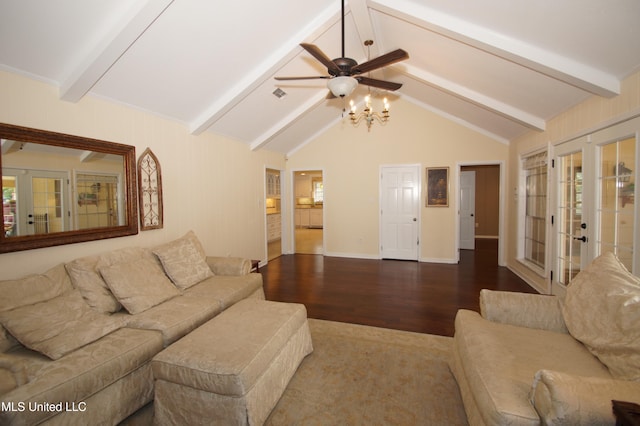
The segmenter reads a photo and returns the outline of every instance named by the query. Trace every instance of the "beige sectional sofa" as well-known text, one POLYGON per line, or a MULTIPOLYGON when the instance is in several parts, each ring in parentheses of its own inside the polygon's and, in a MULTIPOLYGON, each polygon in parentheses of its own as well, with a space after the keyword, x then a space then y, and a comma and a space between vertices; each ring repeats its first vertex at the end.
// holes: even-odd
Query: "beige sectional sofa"
POLYGON ((264 299, 261 274, 250 273, 250 260, 237 258, 207 257, 196 236, 190 232, 183 237, 158 247, 148 248, 128 248, 73 260, 43 273, 0 282, 0 424, 116 424, 153 400, 154 381, 150 365, 151 359, 162 350, 235 303, 246 298, 264 299))
POLYGON ((612 409, 612 400, 640 402, 640 279, 628 272, 613 254, 606 253, 596 259, 571 282, 563 299, 553 296, 482 290, 480 297, 481 314, 466 310, 458 311, 455 322, 454 355, 451 367, 459 386, 469 421, 471 425, 537 425, 542 424, 565 425, 616 424, 612 409))

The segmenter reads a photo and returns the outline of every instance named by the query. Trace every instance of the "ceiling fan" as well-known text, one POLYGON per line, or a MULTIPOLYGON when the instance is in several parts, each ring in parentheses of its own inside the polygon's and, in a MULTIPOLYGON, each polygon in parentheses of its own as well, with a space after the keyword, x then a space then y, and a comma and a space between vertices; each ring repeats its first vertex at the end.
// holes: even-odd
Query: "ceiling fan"
MULTIPOLYGON (((303 43, 299 45, 326 67, 329 75, 323 76, 295 77, 275 77, 276 80, 295 80, 328 79, 327 87, 331 90, 329 97, 344 97, 350 95, 359 83, 373 87, 394 91, 402 87, 403 84, 371 78, 362 74, 378 69, 409 58, 408 53, 401 48, 359 64, 353 59, 345 57, 345 47, 344 0, 342 0, 342 56, 332 60, 313 44, 303 43)), ((367 40, 364 45, 368 47, 373 44, 373 40, 367 40)))

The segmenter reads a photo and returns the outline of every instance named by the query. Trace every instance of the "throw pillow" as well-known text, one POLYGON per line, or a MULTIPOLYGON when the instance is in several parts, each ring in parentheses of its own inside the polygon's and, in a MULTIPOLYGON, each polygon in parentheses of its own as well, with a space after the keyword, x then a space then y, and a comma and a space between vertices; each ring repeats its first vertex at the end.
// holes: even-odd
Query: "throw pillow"
POLYGON ((8 311, 0 312, 0 321, 5 328, 25 346, 41 353, 54 360, 100 338, 117 329, 122 325, 121 321, 99 313, 93 310, 86 304, 78 290, 73 290, 55 298, 38 303, 24 306, 8 311))
POLYGON ((607 366, 613 377, 621 379, 640 380, 640 278, 632 275, 612 253, 604 253, 577 275, 567 288, 566 296, 563 306, 563 315, 570 334, 582 343, 607 366))
POLYGON ((144 257, 133 261, 100 268, 100 273, 117 299, 130 314, 137 314, 181 294, 166 276, 158 263, 147 257, 144 257))
POLYGON ((79 289, 88 304, 93 308, 104 313, 113 313, 119 311, 122 307, 121 305, 113 295, 99 273, 97 266, 101 256, 89 256, 74 260, 66 265, 67 270, 75 288, 79 289))
POLYGON ((214 275, 192 240, 183 238, 156 248, 152 251, 160 260, 166 273, 177 287, 184 290, 214 275))
MULTIPOLYGON (((32 274, 19 279, 8 280, 0 281, 0 312, 11 310, 16 308, 49 300, 73 289, 69 278, 66 272, 63 264, 54 267, 42 274, 32 274)), ((0 325, 0 352, 4 352, 20 344, 0 325)))
POLYGON ((200 241, 196 235, 194 231, 190 230, 181 238, 184 239, 191 241, 197 249, 203 259, 206 258, 206 253, 200 241))
POLYGON ((84 257, 74 260, 66 265, 67 270, 72 281, 74 287, 79 289, 88 304, 93 308, 104 313, 113 313, 120 310, 122 306, 113 294, 99 272, 100 268, 106 267, 117 264, 130 262, 134 259, 146 257, 151 259, 155 259, 153 255, 149 250, 138 247, 127 247, 120 249, 114 250, 98 255, 84 257))

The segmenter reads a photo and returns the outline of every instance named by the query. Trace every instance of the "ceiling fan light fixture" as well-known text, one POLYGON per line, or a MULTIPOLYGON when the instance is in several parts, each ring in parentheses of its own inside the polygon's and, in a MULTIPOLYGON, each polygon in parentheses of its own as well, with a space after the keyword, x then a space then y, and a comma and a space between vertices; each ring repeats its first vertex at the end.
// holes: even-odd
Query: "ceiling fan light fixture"
POLYGON ((354 77, 346 76, 340 76, 332 78, 328 81, 327 85, 329 89, 336 97, 340 97, 342 98, 350 95, 357 86, 358 82, 354 77))

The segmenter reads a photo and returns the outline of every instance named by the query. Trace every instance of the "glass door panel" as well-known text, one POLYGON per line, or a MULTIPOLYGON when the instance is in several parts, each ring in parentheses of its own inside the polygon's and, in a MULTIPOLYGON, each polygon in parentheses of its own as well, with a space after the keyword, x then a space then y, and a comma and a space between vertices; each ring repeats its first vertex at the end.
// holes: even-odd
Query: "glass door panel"
POLYGON ((557 179, 559 188, 557 214, 558 221, 557 234, 557 262, 559 273, 557 279, 560 284, 567 285, 582 268, 584 255, 583 250, 583 245, 587 240, 585 231, 586 225, 583 216, 583 156, 582 151, 577 151, 557 156, 556 170, 558 175, 557 179))
POLYGON ((3 175, 2 177, 3 203, 3 211, 4 233, 5 237, 10 237, 18 235, 18 224, 17 217, 18 219, 17 200, 17 176, 13 175, 3 175))
POLYGON ((5 236, 20 236, 46 234, 70 230, 68 195, 68 177, 66 172, 58 172, 42 170, 22 170, 7 168, 3 168, 3 204, 5 228, 5 236))
POLYGON ((635 171, 636 145, 635 136, 609 142, 599 147, 600 153, 599 175, 598 177, 599 203, 597 211, 597 218, 599 226, 599 233, 597 241, 597 253, 613 252, 630 271, 633 267, 633 261, 635 226, 634 220, 635 214, 635 171))
POLYGON ((63 180, 59 178, 37 177, 32 177, 32 207, 27 223, 34 234, 47 234, 53 232, 60 232, 64 231, 63 219, 62 214, 63 209, 62 202, 62 194, 63 180))

